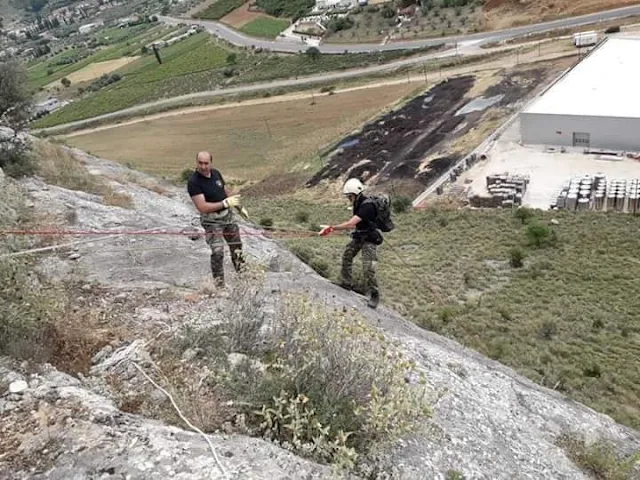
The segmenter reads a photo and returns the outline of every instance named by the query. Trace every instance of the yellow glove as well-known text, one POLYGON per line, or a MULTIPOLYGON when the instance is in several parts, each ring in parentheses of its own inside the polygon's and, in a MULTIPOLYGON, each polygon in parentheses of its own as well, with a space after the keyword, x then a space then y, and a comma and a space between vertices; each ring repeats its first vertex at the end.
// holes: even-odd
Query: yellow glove
POLYGON ((240 206, 236 206, 235 208, 238 213, 246 220, 248 221, 249 220, 249 216, 248 212, 245 207, 240 206))
POLYGON ((229 208, 236 207, 240 205, 240 195, 234 195, 225 199, 222 203, 225 208, 229 208))

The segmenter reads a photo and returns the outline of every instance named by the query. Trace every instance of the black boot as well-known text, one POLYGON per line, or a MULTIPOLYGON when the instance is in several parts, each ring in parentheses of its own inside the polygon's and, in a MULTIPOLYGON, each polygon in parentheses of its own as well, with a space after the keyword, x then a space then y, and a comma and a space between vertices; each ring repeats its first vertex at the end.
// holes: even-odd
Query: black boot
POLYGON ((333 284, 348 291, 352 291, 353 289, 352 285, 346 282, 342 281, 338 283, 335 283, 333 284))
POLYGON ((379 292, 376 290, 372 290, 371 293, 370 298, 368 302, 368 306, 373 309, 376 309, 378 305, 379 301, 379 292))

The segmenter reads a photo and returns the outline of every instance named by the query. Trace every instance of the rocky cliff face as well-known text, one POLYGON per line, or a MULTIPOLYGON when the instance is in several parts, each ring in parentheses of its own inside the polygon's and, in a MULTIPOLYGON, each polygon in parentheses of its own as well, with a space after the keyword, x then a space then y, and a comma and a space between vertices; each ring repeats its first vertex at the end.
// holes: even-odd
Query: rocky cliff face
MULTIPOLYGON (((573 479, 588 478, 555 443, 559 435, 572 432, 588 441, 604 440, 626 455, 640 449, 640 433, 617 424, 610 418, 574 402, 556 392, 538 386, 505 367, 451 341, 417 327, 383 306, 372 312, 362 298, 334 287, 280 246, 247 225, 245 242, 248 253, 268 267, 267 279, 270 301, 263 306, 268 310, 285 292, 299 292, 335 308, 359 310, 368 320, 398 342, 424 373, 433 393, 434 415, 423 431, 394 445, 381 459, 386 478, 415 479, 443 479, 457 471, 467 479, 573 479)), ((36 374, 27 375, 6 359, 0 367, 0 433, 12 443, 0 441, 0 478, 180 478, 185 479, 222 478, 222 472, 202 436, 117 410, 103 384, 107 374, 128 377, 134 390, 146 382, 125 360, 135 358, 145 364, 144 340, 106 347, 95 360, 91 373, 78 379, 47 368, 36 374)), ((143 236, 90 239, 91 243, 78 243, 41 258, 38 269, 52 280, 75 277, 88 288, 100 286, 104 303, 127 305, 129 321, 151 332, 160 327, 170 330, 180 324, 210 322, 222 315, 225 300, 200 299, 165 301, 162 293, 171 290, 190 295, 209 277, 208 248, 203 241, 193 242, 181 236, 143 236)), ((73 218, 73 229, 179 229, 189 225, 195 214, 184 191, 167 187, 161 195, 141 186, 150 180, 138 172, 128 172, 124 167, 78 152, 93 173, 114 178, 113 188, 133 196, 134 210, 103 205, 96 197, 44 184, 35 178, 23 182, 35 207, 47 210, 49 217, 73 218)), ((301 459, 265 441, 234 435, 209 435, 229 479, 329 478, 330 469, 301 459)))

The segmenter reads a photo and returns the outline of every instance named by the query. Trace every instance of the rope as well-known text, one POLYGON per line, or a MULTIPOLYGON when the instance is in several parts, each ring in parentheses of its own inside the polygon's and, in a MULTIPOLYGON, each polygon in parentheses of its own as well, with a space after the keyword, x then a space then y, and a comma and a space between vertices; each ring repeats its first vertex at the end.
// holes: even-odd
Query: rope
POLYGON ((182 420, 193 430, 200 434, 205 440, 210 448, 213 457, 223 477, 227 477, 227 473, 219 458, 213 445, 210 439, 204 432, 194 425, 185 417, 173 398, 168 391, 155 382, 136 362, 132 361, 132 365, 156 388, 168 397, 172 405, 182 420))

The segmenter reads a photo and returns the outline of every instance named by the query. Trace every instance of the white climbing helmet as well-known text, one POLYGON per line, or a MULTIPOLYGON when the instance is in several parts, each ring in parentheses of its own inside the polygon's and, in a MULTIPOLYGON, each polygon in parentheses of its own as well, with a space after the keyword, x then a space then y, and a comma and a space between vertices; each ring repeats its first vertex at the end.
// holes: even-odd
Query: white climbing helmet
POLYGON ((345 182, 343 189, 343 194, 346 195, 350 194, 359 195, 365 188, 361 181, 356 178, 351 178, 345 182))

